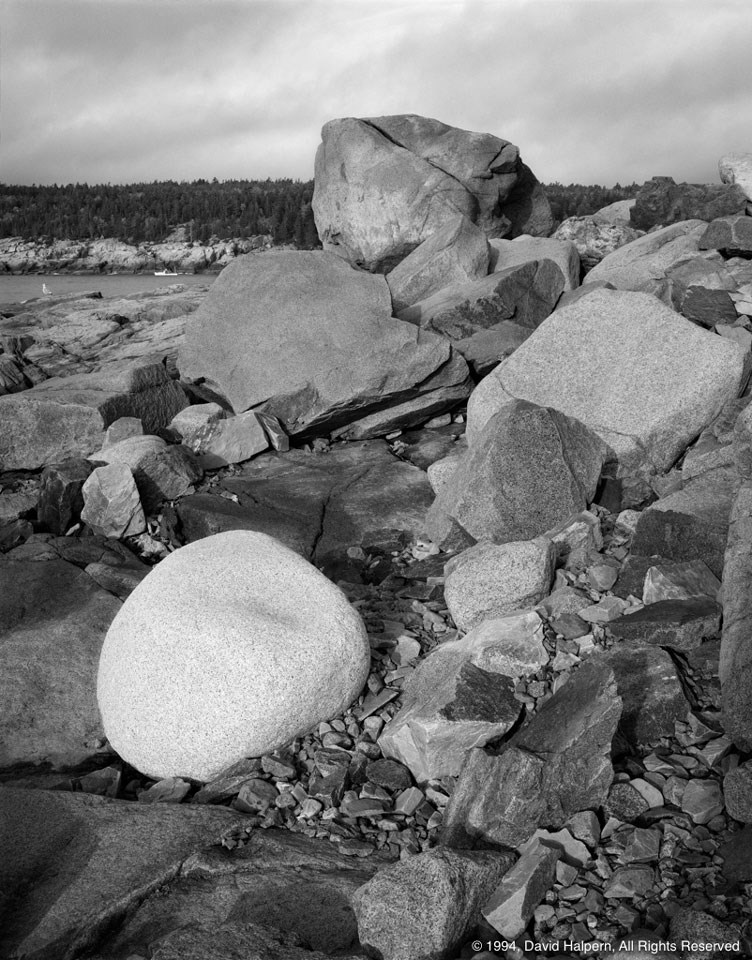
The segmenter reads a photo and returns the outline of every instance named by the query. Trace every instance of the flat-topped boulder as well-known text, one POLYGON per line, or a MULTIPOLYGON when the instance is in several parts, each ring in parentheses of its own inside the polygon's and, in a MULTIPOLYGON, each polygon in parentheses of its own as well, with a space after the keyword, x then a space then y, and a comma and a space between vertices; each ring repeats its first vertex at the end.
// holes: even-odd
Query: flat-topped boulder
POLYGON ((362 119, 346 118, 329 121, 322 130, 322 142, 316 154, 313 208, 316 226, 325 249, 370 270, 391 268, 460 213, 476 223, 489 237, 515 236, 524 233, 546 236, 553 226, 553 218, 544 191, 528 167, 520 160, 518 147, 492 135, 461 130, 428 118, 409 114, 362 119))
POLYGON ((688 258, 698 256, 699 242, 707 227, 707 221, 696 218, 674 223, 636 238, 607 254, 587 275, 588 283, 606 281, 623 290, 640 290, 651 281, 664 278, 673 265, 688 258))
POLYGON ((275 415, 290 435, 329 431, 387 407, 422 398, 429 407, 435 399, 434 391, 457 386, 446 405, 455 404, 470 388, 467 368, 445 340, 391 317, 391 297, 385 279, 354 269, 331 253, 282 251, 239 258, 221 274, 189 325, 186 344, 178 360, 183 378, 201 382, 226 398, 237 413, 250 409, 275 415), (451 368, 450 384, 443 372, 451 368))
POLYGON ((717 416, 726 402, 737 397, 746 377, 745 353, 738 345, 699 328, 648 294, 600 289, 553 313, 514 353, 488 375, 473 392, 468 407, 468 438, 471 448, 490 418, 504 406, 519 398, 555 409, 586 424, 609 446, 623 473, 641 469, 659 473, 669 468, 691 441, 717 416))
POLYGON ((109 365, 101 371, 49 379, 26 391, 0 397, 0 420, 4 424, 0 436, 0 467, 4 469, 33 469, 74 457, 86 457, 102 446, 106 427, 122 416, 138 417, 150 433, 164 427, 188 402, 182 387, 170 378, 162 363, 123 362, 109 365))

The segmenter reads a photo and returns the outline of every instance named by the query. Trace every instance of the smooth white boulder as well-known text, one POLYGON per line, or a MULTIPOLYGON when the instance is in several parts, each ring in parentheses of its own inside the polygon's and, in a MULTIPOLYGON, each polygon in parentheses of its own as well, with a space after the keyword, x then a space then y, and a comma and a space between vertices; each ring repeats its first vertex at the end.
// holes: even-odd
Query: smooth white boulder
POLYGON ((178 550, 155 567, 127 599, 107 633, 100 658, 97 695, 105 731, 114 749, 135 768, 154 778, 178 776, 205 782, 238 759, 266 754, 341 712, 357 697, 369 673, 370 651, 365 626, 342 592, 308 562, 270 536, 250 531, 229 531, 197 541, 178 550))

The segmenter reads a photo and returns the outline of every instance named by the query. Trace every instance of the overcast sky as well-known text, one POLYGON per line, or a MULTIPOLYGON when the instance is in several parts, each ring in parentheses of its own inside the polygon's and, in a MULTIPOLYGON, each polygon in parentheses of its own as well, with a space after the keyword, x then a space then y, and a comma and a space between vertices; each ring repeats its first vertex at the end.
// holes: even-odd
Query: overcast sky
POLYGON ((310 178, 322 124, 335 117, 415 113, 512 141, 541 182, 625 184, 664 174, 692 182, 718 182, 717 161, 727 151, 752 151, 752 3, 748 0, 652 0, 646 3, 627 0, 398 0, 0 0, 0 180, 7 183, 130 182, 170 179, 310 178))

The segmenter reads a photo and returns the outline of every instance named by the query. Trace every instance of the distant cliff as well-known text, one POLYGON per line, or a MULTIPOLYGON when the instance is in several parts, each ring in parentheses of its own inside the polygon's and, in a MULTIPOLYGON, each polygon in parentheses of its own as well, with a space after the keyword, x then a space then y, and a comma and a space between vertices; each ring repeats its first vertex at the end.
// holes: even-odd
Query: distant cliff
POLYGON ((22 274, 35 273, 146 273, 167 268, 182 273, 217 272, 236 257, 254 250, 271 248, 273 239, 269 234, 240 239, 220 240, 212 237, 208 243, 187 240, 173 234, 163 242, 130 244, 115 239, 83 240, 27 240, 17 237, 0 239, 0 273, 22 274))

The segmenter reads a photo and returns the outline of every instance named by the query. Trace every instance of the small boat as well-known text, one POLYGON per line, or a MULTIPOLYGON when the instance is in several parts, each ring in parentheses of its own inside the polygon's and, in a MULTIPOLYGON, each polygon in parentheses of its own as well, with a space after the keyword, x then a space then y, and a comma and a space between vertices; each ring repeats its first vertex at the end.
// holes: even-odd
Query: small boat
POLYGON ((47 296, 51 296, 52 295, 52 291, 47 287, 46 283, 43 283, 43 294, 47 296))
POLYGON ((155 276, 176 276, 178 275, 177 271, 171 271, 166 268, 162 270, 153 272, 155 276))

